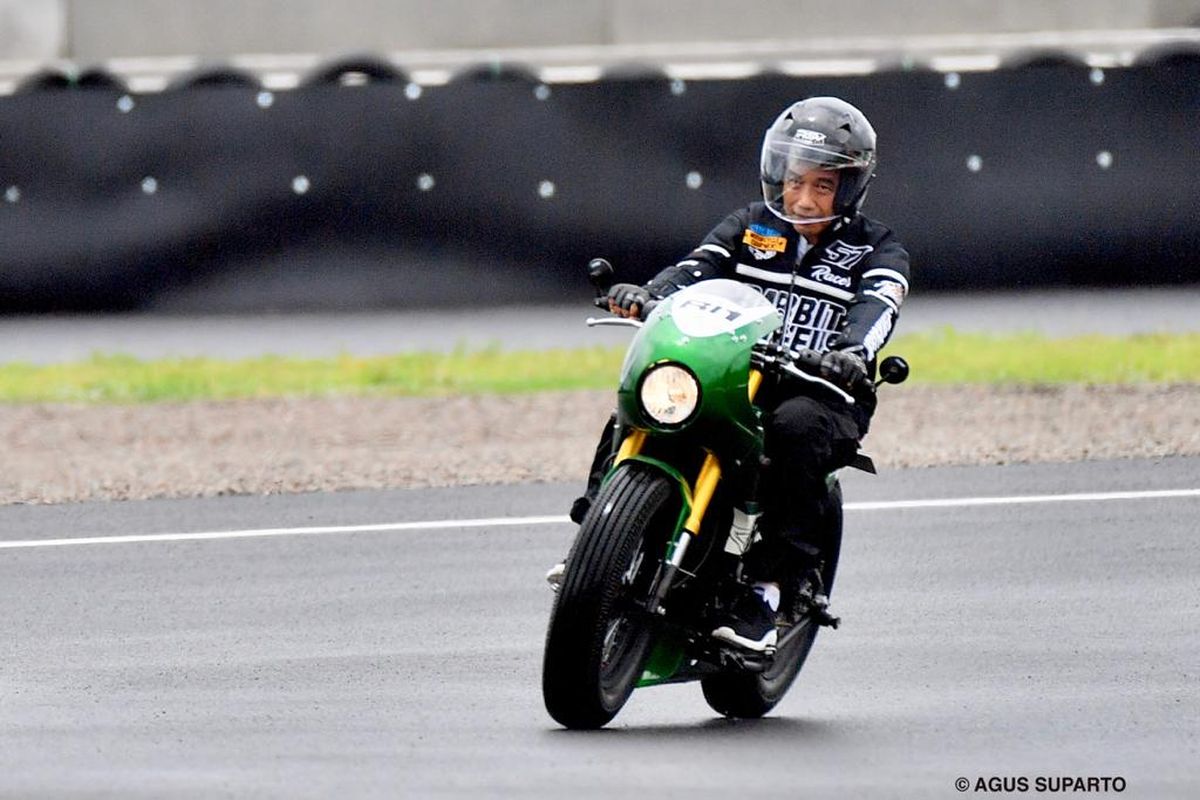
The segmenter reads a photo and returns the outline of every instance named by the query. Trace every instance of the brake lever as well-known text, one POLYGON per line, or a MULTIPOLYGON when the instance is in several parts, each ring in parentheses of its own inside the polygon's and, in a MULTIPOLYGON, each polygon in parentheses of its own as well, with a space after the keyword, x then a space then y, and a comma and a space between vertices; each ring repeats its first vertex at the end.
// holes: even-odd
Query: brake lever
POLYGON ((836 394, 851 405, 857 404, 855 397, 836 384, 824 378, 801 369, 794 364, 797 355, 801 356, 800 361, 814 370, 819 368, 819 355, 814 351, 806 351, 802 353, 786 350, 773 343, 766 345, 766 351, 752 351, 751 358, 752 365, 757 359, 760 366, 775 364, 783 372, 808 382, 823 386, 836 394))
POLYGON ((587 327, 620 326, 640 328, 644 326, 644 322, 640 320, 630 318, 614 317, 599 318, 589 317, 585 320, 587 327))
POLYGON ((781 368, 789 374, 802 379, 825 387, 834 392, 851 405, 857 404, 855 398, 837 385, 821 377, 810 374, 798 368, 791 363, 787 362, 780 362, 781 368))

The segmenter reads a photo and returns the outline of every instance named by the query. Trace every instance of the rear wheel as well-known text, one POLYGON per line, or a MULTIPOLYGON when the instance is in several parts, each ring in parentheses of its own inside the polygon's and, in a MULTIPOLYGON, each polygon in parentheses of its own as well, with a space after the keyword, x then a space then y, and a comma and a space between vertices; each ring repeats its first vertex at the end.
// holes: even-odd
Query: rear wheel
POLYGON ((806 617, 784 634, 770 669, 762 673, 722 673, 702 679, 702 688, 705 699, 712 709, 725 716, 740 718, 758 718, 769 712, 785 695, 801 670, 816 637, 817 626, 806 617))
POLYGON ((637 604, 647 596, 663 548, 679 510, 675 485, 663 473, 634 461, 618 470, 607 482, 584 519, 568 561, 548 628, 543 667, 543 695, 547 710, 556 721, 569 728, 599 728, 612 719, 627 700, 641 674, 652 645, 652 633, 647 613, 637 604))
MULTIPOLYGON (((762 673, 718 673, 702 680, 702 689, 706 700, 712 709, 725 716, 741 718, 759 718, 773 709, 788 691, 801 671, 815 640, 819 627, 807 615, 781 635, 781 639, 771 668, 762 673)), ((842 498, 840 486, 835 483, 831 489, 827 521, 830 537, 823 554, 824 566, 821 578, 827 593, 832 589, 840 550, 842 527, 842 498)))

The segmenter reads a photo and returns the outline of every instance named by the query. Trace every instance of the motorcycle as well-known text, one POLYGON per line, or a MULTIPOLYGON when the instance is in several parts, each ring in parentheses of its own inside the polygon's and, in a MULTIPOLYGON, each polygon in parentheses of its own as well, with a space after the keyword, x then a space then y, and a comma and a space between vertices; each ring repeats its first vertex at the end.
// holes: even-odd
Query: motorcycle
MULTIPOLYGON (((841 490, 835 473, 826 479, 835 518, 828 521, 834 533, 818 574, 782 587, 776 646, 758 654, 713 639, 713 619, 748 587, 741 574, 741 558, 758 535, 757 481, 764 467, 762 411, 752 403, 764 379, 803 380, 854 403, 855 397, 819 376, 819 357, 811 351, 788 352, 771 341, 783 321, 775 306, 752 287, 734 280, 712 279, 688 286, 646 309, 645 321, 615 317, 588 320, 588 325, 628 325, 638 328, 620 370, 614 444, 620 443, 599 492, 582 521, 562 573, 547 632, 543 665, 543 697, 550 716, 567 729, 601 728, 616 716, 635 688, 699 680, 706 702, 719 714, 739 718, 761 718, 779 703, 802 669, 820 627, 837 627, 824 602, 833 584, 841 535, 841 490)), ((588 266, 600 308, 612 279, 612 266, 598 258, 588 266)), ((908 365, 893 355, 880 363, 880 382, 899 383, 907 378, 908 365)), ((851 466, 875 472, 871 459, 861 452, 851 466)))

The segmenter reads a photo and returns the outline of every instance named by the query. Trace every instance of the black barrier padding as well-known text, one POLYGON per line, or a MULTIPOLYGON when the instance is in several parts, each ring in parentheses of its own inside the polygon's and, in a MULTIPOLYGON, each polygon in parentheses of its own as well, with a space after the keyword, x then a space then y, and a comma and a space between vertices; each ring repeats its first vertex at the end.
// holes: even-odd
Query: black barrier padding
POLYGON ((346 56, 321 65, 303 79, 302 84, 316 86, 341 83, 346 77, 351 75, 362 76, 365 80, 386 82, 407 81, 406 73, 386 59, 369 54, 359 54, 346 56))
MULTIPOLYGON (((1136 55, 1134 63, 1138 66, 1149 66, 1168 65, 1176 63, 1186 67, 1189 62, 1200 61, 1200 43, 1193 40, 1182 40, 1166 42, 1143 49, 1136 55)), ((1200 27, 1200 18, 1198 18, 1195 27, 1200 27)))
POLYGON ((79 74, 74 83, 75 88, 89 90, 116 92, 125 92, 127 88, 123 80, 105 69, 100 67, 91 67, 79 74))
POLYGON ((532 85, 538 82, 537 76, 533 69, 525 65, 506 62, 486 62, 466 66, 454 74, 451 78, 450 83, 455 84, 467 82, 511 82, 524 83, 532 85))
POLYGON ((0 101, 0 311, 161 307, 207 309, 371 307, 553 300, 588 295, 584 265, 594 255, 610 257, 624 279, 642 281, 688 252, 726 213, 758 197, 757 161, 762 132, 789 102, 818 93, 841 96, 865 110, 879 133, 880 167, 864 208, 896 230, 913 255, 914 283, 921 288, 1194 282, 1200 234, 1200 195, 1194 187, 1200 140, 1200 64, 1181 59, 1099 74, 1081 65, 1056 62, 956 77, 919 69, 850 77, 791 77, 772 73, 738 81, 674 81, 655 73, 591 83, 542 85, 518 72, 507 79, 466 77, 418 92, 398 80, 348 88, 332 83, 271 94, 243 86, 195 86, 158 94, 119 97, 115 92, 27 91, 0 101))
POLYGON ((58 90, 71 88, 73 84, 69 76, 57 70, 45 69, 27 76, 18 82, 15 91, 19 93, 21 92, 58 90))
POLYGON ((178 90, 185 90, 200 87, 236 87, 246 89, 257 89, 260 85, 259 81, 252 73, 229 66, 219 65, 220 66, 202 67, 182 75, 173 80, 168 88, 178 90))

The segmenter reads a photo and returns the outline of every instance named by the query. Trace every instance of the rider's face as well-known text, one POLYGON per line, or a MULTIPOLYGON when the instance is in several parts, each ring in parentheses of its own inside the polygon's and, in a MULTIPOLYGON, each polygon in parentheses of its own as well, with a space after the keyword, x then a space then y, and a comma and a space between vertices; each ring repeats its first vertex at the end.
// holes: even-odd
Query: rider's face
MULTIPOLYGON (((792 217, 818 219, 833 216, 835 199, 840 177, 837 170, 815 168, 808 164, 798 163, 789 168, 784 180, 783 201, 785 208, 792 217)), ((794 228, 808 239, 815 239, 832 221, 805 224, 794 224, 794 228)))

